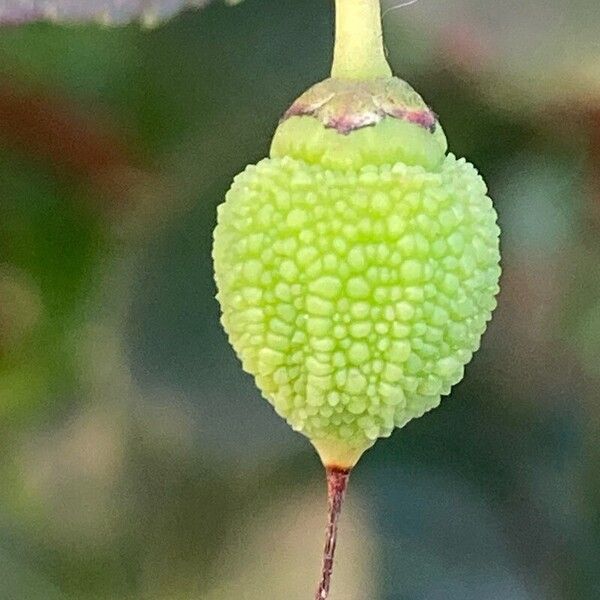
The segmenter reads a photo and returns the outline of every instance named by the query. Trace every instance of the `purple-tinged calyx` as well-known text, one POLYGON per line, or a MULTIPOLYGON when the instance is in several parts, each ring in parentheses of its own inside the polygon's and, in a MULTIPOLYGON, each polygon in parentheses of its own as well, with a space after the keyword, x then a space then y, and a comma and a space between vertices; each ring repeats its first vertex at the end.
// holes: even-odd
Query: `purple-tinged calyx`
POLYGON ((344 80, 331 78, 317 84, 312 87, 296 100, 283 116, 282 122, 294 116, 309 116, 317 119, 327 128, 335 129, 339 133, 345 135, 362 128, 372 126, 387 118, 397 119, 418 125, 431 133, 435 133, 438 122, 436 114, 429 108, 418 94, 404 81, 396 77, 363 81, 344 80))

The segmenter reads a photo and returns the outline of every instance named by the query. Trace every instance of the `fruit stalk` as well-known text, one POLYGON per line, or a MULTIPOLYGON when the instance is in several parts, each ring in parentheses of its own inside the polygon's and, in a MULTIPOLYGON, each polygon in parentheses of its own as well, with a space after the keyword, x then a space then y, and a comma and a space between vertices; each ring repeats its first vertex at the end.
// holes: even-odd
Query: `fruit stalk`
POLYGON ((323 563, 322 576, 315 596, 315 600, 325 600, 328 598, 334 561, 337 538, 338 522, 340 516, 350 474, 350 469, 335 467, 327 467, 326 470, 328 493, 328 522, 326 532, 326 537, 323 555, 323 563))
POLYGON ((391 77, 392 73, 386 58, 383 44, 380 0, 335 0, 336 14, 336 36, 333 63, 331 74, 333 78, 361 80, 391 77))
MULTIPOLYGON (((386 58, 383 43, 380 0, 335 0, 336 26, 334 54, 331 72, 331 78, 355 80, 363 80, 392 77, 392 73, 386 58)), ((326 600, 329 596, 337 539, 338 523, 350 475, 351 469, 334 466, 326 466, 326 474, 328 494, 328 519, 323 556, 323 562, 321 579, 314 600, 326 600)))

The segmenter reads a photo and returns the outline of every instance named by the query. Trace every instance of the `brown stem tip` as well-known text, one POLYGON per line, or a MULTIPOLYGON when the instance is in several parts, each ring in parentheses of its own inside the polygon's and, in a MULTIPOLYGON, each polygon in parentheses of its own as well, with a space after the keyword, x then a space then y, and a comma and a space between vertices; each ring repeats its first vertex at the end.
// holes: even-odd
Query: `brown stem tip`
POLYGON ((315 596, 315 600, 327 600, 329 593, 337 539, 338 522, 351 470, 347 468, 335 467, 326 467, 326 471, 328 492, 328 519, 323 557, 323 566, 321 579, 315 596))

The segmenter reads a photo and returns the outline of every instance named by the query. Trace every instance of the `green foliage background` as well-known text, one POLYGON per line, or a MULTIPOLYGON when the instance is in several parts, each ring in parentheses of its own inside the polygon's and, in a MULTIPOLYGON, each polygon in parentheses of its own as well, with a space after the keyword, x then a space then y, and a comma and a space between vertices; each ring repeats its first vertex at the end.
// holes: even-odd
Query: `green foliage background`
MULTIPOLYGON (((318 568, 324 513, 324 488, 320 466, 308 444, 280 421, 241 370, 220 328, 209 252, 217 207, 236 172, 265 155, 279 116, 301 91, 328 74, 333 14, 323 0, 248 0, 233 9, 217 3, 199 13, 189 12, 153 31, 39 24, 3 30, 0 39, 0 553, 0 598, 97 600, 263 598, 265 588, 275 597, 310 598, 318 568)), ((474 162, 487 179, 503 225, 504 272, 499 310, 464 380, 441 407, 375 446, 356 470, 343 523, 333 599, 594 599, 600 597, 600 455, 598 451, 600 320, 599 228, 600 100, 591 86, 572 86, 572 94, 511 93, 510 66, 499 53, 490 69, 474 48, 414 18, 408 7, 385 20, 391 65, 417 88, 440 116, 453 152, 474 162)), ((579 45, 568 36, 563 43, 576 52, 579 45)), ((478 32, 475 16, 467 29, 478 32)))

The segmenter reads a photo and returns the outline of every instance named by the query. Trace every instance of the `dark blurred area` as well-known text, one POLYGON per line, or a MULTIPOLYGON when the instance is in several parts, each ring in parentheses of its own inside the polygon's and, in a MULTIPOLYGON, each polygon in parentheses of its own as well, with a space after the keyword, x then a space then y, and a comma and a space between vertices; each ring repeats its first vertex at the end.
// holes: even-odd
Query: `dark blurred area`
MULTIPOLYGON (((279 419, 242 370, 220 326, 210 255, 216 212, 235 173, 266 155, 279 116, 305 88, 329 74, 333 24, 332 3, 321 0, 247 0, 232 8, 216 2, 200 12, 186 12, 156 30, 37 24, 0 30, 0 600, 250 600, 311 598, 318 573, 325 514, 323 470, 308 442, 279 419)), ((332 600, 597 600, 600 596, 600 16, 596 0, 440 3, 423 1, 385 14, 384 24, 390 61, 396 73, 410 81, 439 115, 453 152, 475 163, 488 182, 503 231, 503 274, 499 308, 464 380, 436 410, 377 443, 354 472, 342 525, 332 600)))

